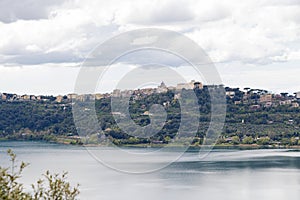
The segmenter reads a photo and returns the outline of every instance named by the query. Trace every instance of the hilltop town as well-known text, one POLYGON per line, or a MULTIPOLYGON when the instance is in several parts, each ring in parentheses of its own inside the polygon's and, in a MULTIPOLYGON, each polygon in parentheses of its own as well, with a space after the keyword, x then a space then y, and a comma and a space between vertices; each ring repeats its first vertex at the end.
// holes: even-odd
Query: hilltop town
POLYGON ((39 96, 33 95, 22 95, 6 93, 0 93, 0 100, 7 101, 52 101, 60 103, 74 100, 79 101, 85 101, 93 99, 98 100, 99 100, 103 98, 108 98, 112 96, 121 96, 125 97, 132 96, 149 95, 155 93, 163 93, 168 91, 169 90, 175 90, 179 91, 183 89, 191 89, 196 88, 203 89, 203 86, 201 82, 197 82, 193 80, 189 83, 178 83, 176 87, 171 86, 167 87, 163 81, 157 88, 149 88, 133 90, 125 90, 121 91, 120 89, 116 89, 114 90, 110 93, 106 93, 102 94, 103 93, 89 94, 73 94, 75 93, 64 95, 53 96, 37 95, 39 96))
MULTIPOLYGON (((5 101, 39 101, 48 102, 67 103, 72 101, 76 101, 99 100, 103 98, 116 97, 120 96, 123 97, 130 97, 132 96, 137 99, 141 96, 150 95, 156 93, 164 93, 168 91, 175 91, 174 99, 180 98, 180 93, 178 92, 184 89, 199 89, 201 90, 206 87, 224 87, 223 85, 217 85, 207 86, 202 84, 201 82, 192 80, 188 83, 178 83, 177 86, 168 86, 163 82, 156 88, 148 88, 133 90, 126 90, 114 89, 111 93, 79 94, 71 94, 54 96, 38 95, 28 95, 26 94, 22 95, 7 93, 0 93, 0 100, 5 101)), ((225 87, 226 95, 226 97, 236 105, 241 104, 246 104, 251 105, 252 110, 258 109, 262 107, 269 107, 281 105, 288 105, 295 108, 299 107, 300 92, 295 92, 294 95, 290 95, 287 93, 273 94, 268 92, 267 90, 259 89, 244 88, 243 90, 236 88, 225 87)))
MULTIPOLYGON (((222 85, 204 85, 196 80, 188 83, 180 83, 175 86, 168 86, 163 82, 155 88, 144 88, 133 90, 125 90, 115 89, 111 93, 99 94, 72 94, 53 96, 20 95, 5 93, 0 93, 0 139, 34 139, 52 141, 62 141, 66 143, 78 144, 87 143, 97 144, 105 138, 109 138, 115 145, 138 145, 161 144, 167 143, 171 140, 176 140, 176 135, 181 119, 179 99, 181 99, 180 91, 193 89, 198 99, 199 109, 201 115, 199 121, 199 127, 192 144, 196 146, 202 144, 206 136, 210 121, 211 108, 210 99, 210 91, 220 92, 225 91, 227 107, 225 124, 217 144, 222 146, 231 145, 266 145, 278 147, 289 145, 300 145, 300 91, 293 94, 284 93, 273 94, 265 90, 246 88, 242 89, 226 87, 222 85), (143 127, 150 123, 149 110, 152 104, 161 104, 165 109, 167 113, 166 123, 159 133, 148 139, 134 137, 119 128, 114 117, 122 117, 125 113, 113 113, 110 106, 112 97, 130 97, 130 114, 135 123, 143 127), (102 130, 90 130, 88 126, 86 132, 91 134, 88 139, 78 136, 72 113, 72 106, 75 104, 82 107, 86 112, 84 101, 95 100, 96 113, 102 130)), ((188 122, 192 126, 198 122, 188 122)), ((138 130, 130 129, 133 133, 138 130)))

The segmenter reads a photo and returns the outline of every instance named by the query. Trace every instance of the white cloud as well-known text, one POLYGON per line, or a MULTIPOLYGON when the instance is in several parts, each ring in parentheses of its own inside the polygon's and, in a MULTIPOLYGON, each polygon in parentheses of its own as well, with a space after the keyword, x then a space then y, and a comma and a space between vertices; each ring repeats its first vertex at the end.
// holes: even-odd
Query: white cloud
POLYGON ((296 21, 297 17, 300 17, 299 5, 287 6, 275 6, 270 3, 270 4, 260 7, 253 5, 244 6, 242 5, 237 6, 237 5, 231 7, 231 17, 225 18, 225 19, 204 24, 187 35, 198 42, 204 48, 214 61, 221 62, 226 62, 239 61, 243 63, 250 63, 263 64, 277 62, 277 57, 282 56, 296 49, 300 49, 300 23, 296 21))
MULTIPOLYGON (((61 1, 48 1, 26 0, 22 1, 12 0, 1 0, 0 5, 0 64, 7 66, 14 65, 31 66, 27 69, 33 69, 31 65, 40 65, 44 66, 48 63, 56 63, 55 65, 64 66, 68 63, 80 63, 96 45, 117 34, 126 31, 144 27, 155 27, 168 29, 180 32, 197 42, 215 62, 224 62, 229 65, 237 62, 242 66, 251 67, 255 66, 264 69, 264 65, 270 65, 278 63, 284 68, 290 68, 289 63, 299 60, 300 44, 300 0, 226 0, 222 1, 214 0, 209 1, 199 0, 174 1, 170 0, 161 1, 155 0, 127 0, 123 1, 115 0, 107 1, 101 0, 79 1, 75 0, 61 1)), ((232 70, 238 70, 238 66, 232 70)), ((137 41, 141 43, 146 41, 137 41)))
MULTIPOLYGON (((160 27, 182 32, 200 44, 214 61, 223 62, 240 61, 244 63, 253 63, 262 64, 288 60, 281 59, 286 55, 299 50, 300 36, 300 4, 298 0, 254 1, 245 1, 229 0, 220 2, 215 0, 209 1, 198 1, 194 0, 182 1, 137 1, 133 0, 125 1, 111 1, 107 2, 92 0, 87 2, 83 1, 48 2, 36 4, 30 9, 35 9, 37 14, 43 9, 43 17, 30 18, 22 17, 17 18, 15 22, 8 24, 0 24, 0 55, 15 55, 17 61, 36 59, 37 55, 44 54, 45 62, 49 62, 49 58, 61 62, 61 55, 70 55, 62 62, 66 62, 71 58, 70 62, 82 60, 93 47, 111 36, 123 31, 130 30, 141 27, 160 27), (52 55, 58 55, 57 60, 52 55)), ((11 6, 7 9, 18 15, 20 6, 14 1, 10 3, 3 1, 11 6)), ((1 63, 13 62, 13 59, 0 61, 1 63)), ((28 0, 23 3, 25 7, 33 0, 28 0)), ((33 61, 29 63, 44 63, 40 58, 38 62, 33 61)), ((294 56, 287 56, 291 60, 294 56)))
POLYGON ((48 19, 38 20, 19 20, 13 23, 7 24, 0 23, 0 54, 5 55, 13 55, 8 59, 0 60, 0 63, 14 62, 18 62, 21 64, 41 64, 51 62, 67 62, 82 61, 88 52, 100 42, 109 37, 113 31, 118 28, 115 25, 98 27, 92 22, 91 17, 82 10, 78 9, 63 10, 57 10, 53 16, 48 19))
POLYGON ((157 24, 164 24, 184 22, 193 20, 195 16, 194 11, 191 7, 192 5, 187 1, 159 1, 151 1, 140 3, 135 3, 133 7, 128 14, 124 16, 124 22, 136 24, 146 24, 150 25, 157 24))
POLYGON ((45 0, 41 1, 33 0, 21 0, 23 1, 15 0, 1 0, 0 3, 0 21, 4 22, 5 23, 11 23, 21 19, 22 20, 31 20, 44 19, 48 18, 48 16, 52 9, 59 6, 64 3, 64 0, 45 0))
POLYGON ((157 37, 153 37, 145 36, 147 37, 138 38, 134 39, 132 43, 132 45, 145 45, 155 43, 153 42, 157 41, 157 37))

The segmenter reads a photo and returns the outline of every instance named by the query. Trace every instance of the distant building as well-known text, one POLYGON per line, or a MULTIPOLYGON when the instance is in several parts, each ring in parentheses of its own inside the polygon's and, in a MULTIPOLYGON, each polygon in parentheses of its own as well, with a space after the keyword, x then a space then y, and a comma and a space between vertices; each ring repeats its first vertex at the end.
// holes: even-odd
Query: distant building
POLYGON ((30 100, 30 95, 23 95, 22 94, 21 99, 26 100, 30 100))
POLYGON ((176 87, 176 90, 180 90, 185 89, 189 87, 189 85, 185 83, 178 83, 176 87))
POLYGON ((299 107, 299 103, 295 102, 293 102, 292 105, 293 108, 298 108, 299 107))
POLYGON ((265 107, 267 108, 272 107, 273 103, 271 102, 266 102, 264 106, 265 107))
POLYGON ((154 115, 152 114, 148 111, 146 111, 142 114, 147 116, 154 115))
POLYGON ((260 103, 271 102, 272 102, 272 94, 264 94, 260 96, 260 100, 259 98, 260 103))
POLYGON ((157 87, 157 92, 160 93, 164 93, 168 91, 168 89, 164 82, 160 82, 162 83, 157 87))
POLYGON ((168 86, 168 90, 176 90, 176 87, 172 86, 168 86))
POLYGON ((284 98, 279 94, 275 94, 274 97, 276 100, 280 100, 284 98))
POLYGON ((165 102, 163 104, 164 107, 169 107, 170 103, 169 101, 165 102))
POLYGON ((72 101, 70 100, 75 101, 82 101, 93 100, 97 97, 95 95, 91 94, 68 94, 66 98, 64 95, 62 100, 67 99, 65 100, 72 101))
MULTIPOLYGON (((121 96, 124 97, 131 97, 132 93, 133 95, 133 90, 123 90, 125 91, 121 91, 121 96)), ((154 89, 153 88, 153 90, 154 90, 154 89)))
MULTIPOLYGON (((156 90, 153 88, 143 88, 145 89, 141 89, 142 93, 142 94, 149 95, 153 94, 156 90)), ((130 92, 129 94, 125 93, 124 95, 122 91, 121 94, 121 95, 125 97, 128 96, 126 97, 131 96, 130 92)))
POLYGON ((67 97, 68 99, 73 100, 77 99, 78 95, 73 93, 74 94, 68 94, 67 97))
POLYGON ((86 99, 85 95, 78 95, 76 99, 76 100, 81 101, 82 101, 82 102, 86 100, 86 99))
POLYGON ((98 93, 94 95, 95 99, 95 100, 99 100, 105 97, 103 96, 105 95, 98 93))
POLYGON ((34 95, 30 95, 30 100, 37 100, 37 97, 34 95))
POLYGON ((291 105, 292 103, 292 101, 290 100, 283 100, 285 101, 281 101, 280 100, 279 105, 291 105))
POLYGON ((184 89, 188 90, 189 89, 193 89, 194 88, 194 84, 196 83, 193 79, 191 82, 187 83, 178 83, 176 87, 176 90, 180 90, 184 89))
POLYGON ((174 99, 180 99, 181 96, 179 92, 178 94, 176 94, 174 95, 174 99))
POLYGON ((111 94, 110 93, 106 93, 102 95, 105 97, 103 98, 107 98, 111 97, 111 94))
POLYGON ((260 105, 251 105, 250 108, 251 110, 255 110, 260 109, 260 105))
POLYGON ((226 96, 231 97, 229 98, 233 98, 235 96, 235 92, 233 91, 226 91, 226 96))
POLYGON ((91 94, 81 94, 83 95, 78 95, 76 99, 77 100, 84 102, 83 101, 93 100, 94 98, 95 97, 91 94))
POLYGON ((247 93, 246 93, 244 94, 243 95, 243 101, 247 101, 250 97, 251 95, 247 93))
POLYGON ((11 100, 15 101, 20 99, 20 95, 14 94, 11 96, 11 100))
MULTIPOLYGON (((203 84, 200 82, 194 82, 194 89, 197 89, 195 88, 199 89, 203 89, 203 84)), ((193 82, 193 81, 192 80, 192 82, 193 82)))
POLYGON ((56 100, 55 101, 59 103, 61 103, 63 100, 63 96, 62 95, 58 95, 57 97, 56 95, 56 100))
POLYGON ((300 99, 300 92, 298 92, 294 93, 296 94, 296 98, 299 99, 300 99))
POLYGON ((241 104, 243 102, 239 101, 235 101, 234 104, 237 105, 241 104))
POLYGON ((112 97, 120 97, 121 95, 121 90, 119 89, 114 89, 112 93, 112 97))
POLYGON ((42 100, 42 95, 41 97, 40 95, 35 98, 38 100, 42 100))
POLYGON ((1 94, 1 98, 2 100, 6 100, 7 98, 8 97, 4 94, 1 94))

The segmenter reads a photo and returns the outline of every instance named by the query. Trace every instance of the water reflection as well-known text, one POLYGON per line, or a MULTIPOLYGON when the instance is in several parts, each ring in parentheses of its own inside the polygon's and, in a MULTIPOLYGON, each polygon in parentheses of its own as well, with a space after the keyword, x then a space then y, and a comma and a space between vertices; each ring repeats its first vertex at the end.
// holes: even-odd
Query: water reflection
MULTIPOLYGON (((227 150, 214 150, 209 156, 199 161, 197 152, 192 151, 187 153, 178 161, 159 171, 152 173, 139 175, 127 174, 121 173, 110 169, 102 165, 91 157, 84 148, 71 146, 34 142, 0 142, 1 165, 7 165, 8 163, 4 156, 6 149, 11 147, 17 154, 19 160, 23 160, 31 163, 28 169, 26 169, 22 180, 27 188, 29 188, 30 183, 37 180, 46 169, 56 172, 68 171, 70 179, 72 183, 80 183, 81 195, 81 199, 96 199, 113 200, 117 199, 132 200, 139 199, 148 200, 158 199, 175 200, 188 199, 192 200, 197 199, 226 199, 230 200, 251 199, 270 199, 275 200, 279 199, 298 200, 300 193, 300 152, 287 150, 257 150, 249 151, 227 150)), ((165 161, 162 158, 166 157, 173 152, 165 152, 162 156, 156 160, 150 160, 152 165, 165 161)), ((149 164, 149 160, 139 160, 140 163, 149 164)), ((148 149, 136 149, 133 151, 143 151, 147 153, 148 149)), ((129 163, 134 170, 135 163, 129 163)), ((115 160, 121 160, 121 158, 116 157, 115 160)), ((126 160, 121 161, 126 164, 126 160)))

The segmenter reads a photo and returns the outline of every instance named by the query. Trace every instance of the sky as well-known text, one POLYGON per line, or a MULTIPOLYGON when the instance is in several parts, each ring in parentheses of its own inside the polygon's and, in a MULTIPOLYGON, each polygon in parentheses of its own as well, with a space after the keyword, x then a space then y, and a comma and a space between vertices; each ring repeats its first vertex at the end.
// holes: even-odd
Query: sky
MULTIPOLYGON (((0 0, 0 92, 5 92, 21 94, 50 94, 54 95, 72 93, 80 68, 87 57, 98 45, 119 34, 142 28, 158 28, 175 31, 196 42, 211 59, 218 71, 223 83, 227 86, 242 88, 246 87, 266 89, 277 93, 285 91, 291 93, 300 91, 300 0, 225 0, 221 1, 213 0, 125 0, 121 1, 115 0, 108 1, 94 0, 85 1, 73 0, 0 0)), ((113 89, 121 76, 116 69, 101 87, 105 92, 113 89)), ((114 68, 132 69, 132 65, 124 63, 115 63, 114 68)), ((180 73, 189 71, 188 66, 180 66, 175 69, 180 73)), ((185 77, 189 79, 198 79, 192 72, 185 77)))

